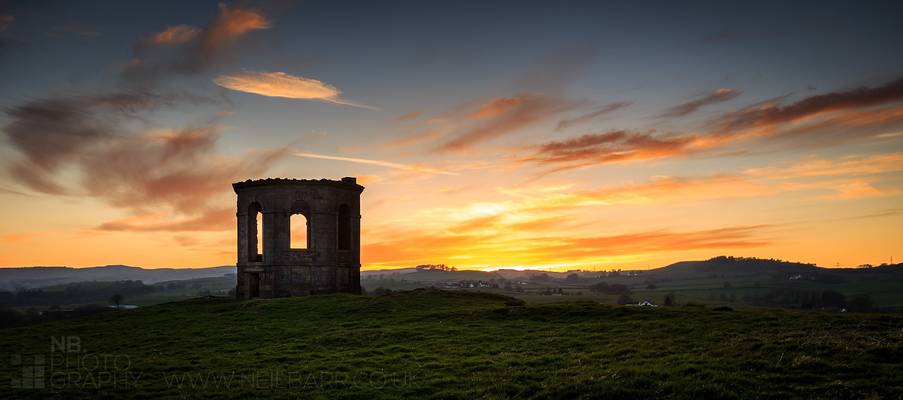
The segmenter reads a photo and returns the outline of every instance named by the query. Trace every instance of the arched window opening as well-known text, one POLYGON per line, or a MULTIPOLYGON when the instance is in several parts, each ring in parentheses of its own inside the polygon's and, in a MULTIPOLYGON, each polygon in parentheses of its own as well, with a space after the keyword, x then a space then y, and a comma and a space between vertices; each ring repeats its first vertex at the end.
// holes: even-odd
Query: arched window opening
POLYGON ((263 231, 263 218, 261 206, 256 202, 250 204, 248 212, 247 228, 248 230, 247 235, 248 245, 247 249, 248 255, 249 262, 258 262, 262 261, 263 247, 262 233, 263 231))
POLYGON ((255 250, 257 261, 262 261, 263 249, 263 216, 262 212, 257 212, 255 216, 256 234, 256 248, 255 250))
POLYGON ((338 250, 350 250, 351 246, 351 215, 349 206, 346 204, 342 204, 339 209, 338 218, 338 250))
POLYGON ((290 249, 309 249, 308 234, 309 232, 308 221, 305 215, 298 213, 296 214, 292 214, 290 218, 290 249))

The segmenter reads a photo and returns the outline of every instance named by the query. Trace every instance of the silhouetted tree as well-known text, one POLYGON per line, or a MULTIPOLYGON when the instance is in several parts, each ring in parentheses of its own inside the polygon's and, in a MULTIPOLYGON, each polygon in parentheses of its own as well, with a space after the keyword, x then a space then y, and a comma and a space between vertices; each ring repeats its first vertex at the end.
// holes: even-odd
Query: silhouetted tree
POLYGON ((617 304, 622 305, 630 304, 634 304, 635 302, 630 296, 626 294, 622 294, 617 300, 617 304))
POLYGON ((542 274, 537 274, 531 275, 529 279, 531 280, 540 281, 548 281, 551 279, 549 275, 545 273, 540 273, 542 274))
POLYGON ((6 328, 16 326, 23 323, 24 317, 21 313, 15 310, 11 309, 4 308, 0 308, 0 328, 6 328))
POLYGON ((452 266, 448 266, 445 264, 424 264, 415 266, 415 269, 420 270, 434 270, 449 271, 453 271, 451 272, 457 271, 457 268, 452 266))
POLYGON ((117 293, 113 295, 112 294, 111 301, 115 306, 117 310, 119 309, 121 304, 123 300, 123 296, 121 294, 117 293))
POLYGON ((625 285, 621 284, 609 284, 605 282, 600 282, 593 285, 589 288, 595 292, 601 293, 617 295, 624 294, 630 294, 631 290, 625 285))
POLYGON ((664 305, 667 306, 672 306, 676 304, 675 296, 674 293, 669 293, 665 296, 664 301, 664 305))
POLYGON ((871 311, 874 305, 872 300, 869 294, 861 294, 852 297, 848 303, 848 307, 850 311, 859 312, 866 312, 871 311))
POLYGON ((846 305, 846 300, 845 296, 841 293, 834 291, 830 290, 822 291, 821 299, 821 303, 822 307, 831 308, 844 308, 846 305))

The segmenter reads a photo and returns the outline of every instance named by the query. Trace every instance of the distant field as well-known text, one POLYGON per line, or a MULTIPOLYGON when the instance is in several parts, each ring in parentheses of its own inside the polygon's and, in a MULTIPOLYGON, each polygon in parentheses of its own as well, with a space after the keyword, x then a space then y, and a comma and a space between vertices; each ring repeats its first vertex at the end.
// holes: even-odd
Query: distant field
MULTIPOLYGON (((840 293, 848 304, 858 296, 869 296, 871 310, 883 312, 903 312, 903 265, 899 265, 870 269, 844 269, 836 270, 786 262, 754 259, 729 259, 721 257, 701 262, 683 262, 659 269, 616 274, 598 273, 583 271, 578 274, 535 271, 525 272, 504 271, 494 272, 462 271, 453 272, 428 270, 401 274, 386 274, 366 276, 361 282, 365 289, 372 292, 380 289, 403 290, 434 286, 440 288, 456 282, 490 282, 496 284, 497 288, 465 289, 469 291, 481 291, 517 297, 533 303, 545 303, 578 300, 590 300, 615 305, 620 295, 593 291, 593 286, 600 283, 623 285, 629 289, 629 297, 634 301, 648 300, 658 304, 663 303, 665 296, 671 294, 679 304, 688 303, 740 307, 822 308, 818 305, 803 307, 802 301, 779 301, 780 295, 789 293, 806 294, 817 297, 826 292, 840 293), (546 296, 550 289, 554 291, 561 289, 562 295, 546 296), (545 279, 536 279, 540 275, 548 275, 545 279), (566 279, 571 274, 577 279, 566 279)), ((826 308, 843 309, 846 305, 826 308)))
POLYGON ((903 316, 773 310, 716 311, 709 307, 685 306, 649 309, 600 305, 594 302, 530 303, 487 293, 420 290, 375 297, 344 295, 245 301, 222 299, 198 299, 6 330, 0 336, 0 350, 6 357, 0 375, 3 397, 64 398, 104 395, 114 398, 399 398, 687 398, 900 398, 903 394, 903 316))

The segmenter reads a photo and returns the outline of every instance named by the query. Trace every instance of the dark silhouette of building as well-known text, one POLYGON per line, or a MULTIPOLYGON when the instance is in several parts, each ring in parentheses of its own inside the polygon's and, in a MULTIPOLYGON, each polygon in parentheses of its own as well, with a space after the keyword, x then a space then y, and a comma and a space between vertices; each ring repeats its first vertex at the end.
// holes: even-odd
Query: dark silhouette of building
POLYGON ((236 294, 238 298, 277 297, 343 292, 360 294, 360 195, 365 188, 357 184, 355 177, 345 177, 338 181, 325 179, 315 180, 277 179, 250 180, 232 184, 237 195, 238 271, 236 294), (292 248, 292 234, 306 239, 292 248), (262 232, 258 232, 258 225, 262 225, 262 232))

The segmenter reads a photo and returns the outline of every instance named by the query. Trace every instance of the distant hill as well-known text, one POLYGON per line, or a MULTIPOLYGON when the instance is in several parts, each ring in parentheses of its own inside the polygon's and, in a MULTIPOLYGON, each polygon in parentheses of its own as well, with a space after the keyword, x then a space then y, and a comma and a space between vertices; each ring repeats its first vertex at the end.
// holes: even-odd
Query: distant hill
POLYGON ((755 275, 772 273, 789 274, 813 273, 826 270, 815 265, 795 262, 789 262, 780 260, 721 256, 703 261, 685 261, 677 262, 661 268, 651 270, 646 273, 664 277, 680 277, 684 278, 690 275, 708 275, 715 274, 729 276, 755 275))
POLYGON ((645 271, 644 276, 669 279, 688 279, 696 277, 700 278, 713 276, 726 277, 758 276, 765 275, 784 278, 797 276, 801 279, 826 281, 878 274, 899 274, 903 277, 903 264, 887 265, 869 268, 825 268, 810 264, 771 259, 720 256, 704 261, 687 261, 677 262, 661 268, 645 271))
MULTIPOLYGON (((860 277, 890 276, 903 278, 903 264, 885 265, 868 268, 824 268, 809 264, 770 259, 719 256, 705 261, 681 261, 659 268, 641 271, 621 271, 627 273, 636 273, 648 278, 669 280, 720 277, 762 276, 779 277, 783 279, 798 275, 803 279, 827 281, 831 280, 856 279, 860 277)), ((205 278, 214 278, 236 273, 236 266, 224 266, 201 268, 167 268, 151 269, 121 265, 109 265, 86 268, 58 267, 34 267, 0 268, 0 290, 14 290, 18 288, 34 288, 88 281, 140 281, 147 285, 163 282, 205 278)), ((400 269, 361 271, 362 279, 387 279, 429 283, 442 281, 506 279, 513 280, 537 278, 544 275, 552 279, 562 279, 574 272, 559 272, 503 269, 495 271, 458 270, 454 271, 434 269, 398 268, 400 269)), ((592 278, 598 276, 599 272, 581 272, 581 277, 592 278)))
MULTIPOLYGON (((558 278, 563 279, 572 272, 557 272, 553 271, 531 270, 500 269, 495 272, 506 279, 528 279, 539 276, 544 275, 554 278, 558 278)), ((588 274, 596 275, 597 273, 593 272, 588 274)))
POLYGON ((371 270, 360 271, 363 278, 364 277, 382 275, 386 276, 407 274, 419 271, 415 268, 399 268, 397 269, 371 270))
POLYGON ((493 272, 478 271, 472 270, 447 271, 437 270, 421 270, 403 276, 402 279, 424 282, 435 282, 451 280, 486 280, 499 278, 499 276, 493 272))
POLYGON ((137 267, 120 265, 103 266, 82 268, 62 267, 34 267, 0 268, 0 290, 13 290, 19 288, 32 288, 88 281, 140 281, 146 284, 153 284, 158 282, 215 277, 236 273, 236 266, 224 266, 201 268, 170 268, 148 269, 137 267))

